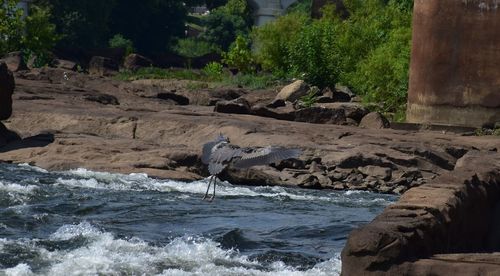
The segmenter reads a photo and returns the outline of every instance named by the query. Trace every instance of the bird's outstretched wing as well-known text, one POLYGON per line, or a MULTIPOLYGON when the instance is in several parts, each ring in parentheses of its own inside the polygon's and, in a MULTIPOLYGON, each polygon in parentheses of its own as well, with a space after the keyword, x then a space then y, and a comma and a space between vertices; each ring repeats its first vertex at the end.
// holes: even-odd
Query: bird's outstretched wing
POLYGON ((291 158, 297 158, 301 154, 301 150, 297 149, 290 149, 278 147, 266 147, 264 148, 247 150, 247 153, 245 150, 241 150, 241 158, 233 163, 234 167, 239 168, 247 168, 252 166, 263 165, 279 162, 279 161, 291 158))
POLYGON ((222 171, 233 159, 233 158, 237 158, 241 157, 243 153, 240 148, 229 144, 219 148, 214 151, 212 151, 209 160, 209 171, 212 175, 216 175, 222 171))
POLYGON ((224 137, 221 133, 216 139, 210 142, 208 142, 203 145, 202 152, 201 161, 205 164, 209 164, 213 148, 219 143, 223 141, 227 141, 227 137, 224 137))
POLYGON ((217 141, 213 141, 206 143, 203 145, 202 152, 201 161, 205 164, 209 164, 209 162, 211 154, 213 148, 217 143, 217 141))

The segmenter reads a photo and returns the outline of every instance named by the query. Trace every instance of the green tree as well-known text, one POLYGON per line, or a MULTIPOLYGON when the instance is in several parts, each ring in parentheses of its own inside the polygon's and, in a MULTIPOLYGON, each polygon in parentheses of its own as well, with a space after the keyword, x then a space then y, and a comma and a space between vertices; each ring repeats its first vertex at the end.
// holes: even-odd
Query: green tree
POLYGON ((283 75, 290 70, 289 54, 291 45, 291 41, 297 40, 297 37, 309 22, 309 17, 304 13, 295 13, 295 12, 277 18, 276 20, 268 23, 260 27, 253 29, 252 34, 253 44, 255 51, 257 62, 262 65, 263 69, 270 71, 278 75, 283 75))
POLYGON ((250 73, 255 71, 255 65, 251 50, 249 46, 249 43, 243 36, 239 35, 236 39, 231 45, 229 50, 227 53, 223 53, 223 62, 227 64, 228 66, 236 68, 240 71, 244 73, 250 73))
POLYGON ((87 0, 83 1, 71 0, 35 0, 34 3, 42 7, 50 7, 52 12, 51 20, 56 26, 56 31, 62 35, 59 45, 64 47, 79 48, 89 48, 106 47, 109 37, 110 32, 109 27, 110 14, 117 1, 113 0, 104 1, 98 0, 87 0))
POLYGON ((4 54, 11 51, 21 50, 23 38, 24 37, 25 21, 22 19, 24 10, 17 8, 18 1, 14 0, 6 0, 4 3, 2 8, 0 8, 0 54, 4 54))
POLYGON ((212 44, 219 45, 225 52, 238 35, 248 36, 252 22, 251 10, 246 1, 247 0, 229 0, 225 5, 215 9, 205 18, 204 23, 206 30, 202 36, 203 39, 212 44))
POLYGON ((184 35, 185 25, 185 21, 187 14, 187 10, 182 1, 174 0, 144 0, 140 1, 132 0, 121 0, 116 3, 111 15, 110 29, 113 34, 119 33, 132 40, 138 52, 146 54, 152 54, 164 52, 169 48, 176 38, 184 35))

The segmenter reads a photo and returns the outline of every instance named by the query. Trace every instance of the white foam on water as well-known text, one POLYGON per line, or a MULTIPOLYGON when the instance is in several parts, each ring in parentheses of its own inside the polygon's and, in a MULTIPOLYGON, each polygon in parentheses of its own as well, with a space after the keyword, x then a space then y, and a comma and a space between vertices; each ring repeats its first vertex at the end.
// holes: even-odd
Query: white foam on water
POLYGON ((11 200, 16 203, 25 203, 28 199, 29 201, 30 196, 34 194, 38 187, 34 185, 22 185, 15 183, 0 182, 0 193, 2 194, 6 194, 10 200, 11 200))
POLYGON ((21 194, 28 195, 33 193, 38 187, 34 185, 22 185, 14 183, 6 183, 0 182, 0 191, 15 194, 21 194))
POLYGON ((39 167, 33 166, 27 163, 21 163, 17 165, 20 167, 21 167, 29 169, 37 172, 44 173, 48 173, 48 171, 44 169, 39 167))
POLYGON ((49 264, 38 271, 32 272, 33 268, 24 262, 14 267, 0 270, 0 274, 13 275, 118 275, 124 274, 131 275, 298 275, 340 275, 340 260, 338 256, 330 260, 318 264, 310 270, 300 271, 281 262, 276 262, 265 268, 256 261, 254 261, 234 250, 226 250, 221 248, 217 242, 209 239, 188 236, 175 238, 168 244, 164 246, 154 246, 137 238, 133 238, 128 240, 117 238, 111 233, 99 230, 88 222, 82 222, 76 225, 63 225, 48 238, 53 241, 62 242, 77 238, 84 238, 86 243, 77 248, 62 250, 49 251, 41 247, 37 247, 35 242, 24 240, 12 241, 0 238, 0 250, 5 244, 14 243, 26 247, 31 251, 36 251, 39 262, 49 264))
MULTIPOLYGON (((150 190, 162 192, 173 192, 184 193, 184 195, 177 195, 184 200, 186 197, 185 193, 195 194, 200 195, 205 194, 208 183, 208 178, 199 181, 185 182, 169 180, 162 180, 150 178, 145 174, 134 173, 126 175, 122 174, 102 172, 96 172, 81 168, 75 170, 71 170, 65 173, 70 176, 73 175, 78 176, 78 178, 65 179, 61 178, 57 179, 57 184, 66 186, 99 189, 124 190, 132 190, 137 191, 150 190)), ((376 204, 387 205, 393 202, 383 197, 371 198, 369 199, 358 196, 367 192, 357 191, 333 192, 325 192, 325 196, 312 195, 307 191, 300 189, 293 189, 276 186, 264 186, 254 187, 236 186, 224 181, 217 181, 216 196, 223 197, 241 196, 246 197, 264 197, 279 200, 318 201, 338 203, 356 203, 362 205, 369 205, 376 204)))
POLYGON ((9 268, 4 271, 6 276, 28 276, 35 275, 32 271, 29 265, 25 264, 26 263, 22 263, 12 268, 9 268))

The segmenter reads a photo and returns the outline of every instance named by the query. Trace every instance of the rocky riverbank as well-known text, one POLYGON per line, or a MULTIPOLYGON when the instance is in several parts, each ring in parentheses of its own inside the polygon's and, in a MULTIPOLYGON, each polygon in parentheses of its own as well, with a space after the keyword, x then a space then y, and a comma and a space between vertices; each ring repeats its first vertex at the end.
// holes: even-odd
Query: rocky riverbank
POLYGON ((3 123, 22 138, 2 142, 0 149, 0 160, 5 162, 28 163, 52 170, 62 170, 80 167, 96 170, 128 173, 143 172, 152 176, 186 180, 200 179, 207 176, 207 171, 200 161, 201 146, 220 132, 230 137, 232 143, 242 146, 259 146, 274 145, 301 148, 304 154, 298 159, 286 161, 272 166, 253 168, 247 171, 229 170, 222 178, 236 184, 259 185, 263 184, 293 186, 318 189, 337 189, 368 190, 389 193, 402 193, 411 187, 418 186, 454 169, 457 160, 472 150, 480 153, 497 152, 500 148, 499 138, 491 136, 482 137, 432 131, 406 131, 363 127, 362 119, 369 117, 359 104, 335 102, 326 107, 324 103, 308 108, 293 107, 276 99, 278 92, 273 90, 253 91, 231 87, 194 89, 184 81, 147 81, 123 82, 104 77, 88 75, 62 69, 47 68, 16 72, 12 116, 3 123), (312 116, 318 109, 322 116, 312 116), (226 108, 232 104, 239 108, 226 108))
POLYGON ((472 151, 462 157, 456 164, 453 172, 447 172, 426 184, 410 190, 402 196, 398 202, 388 207, 370 223, 352 232, 342 253, 342 274, 347 275, 500 275, 500 239, 498 234, 500 230, 500 154, 493 152, 488 154, 472 151))

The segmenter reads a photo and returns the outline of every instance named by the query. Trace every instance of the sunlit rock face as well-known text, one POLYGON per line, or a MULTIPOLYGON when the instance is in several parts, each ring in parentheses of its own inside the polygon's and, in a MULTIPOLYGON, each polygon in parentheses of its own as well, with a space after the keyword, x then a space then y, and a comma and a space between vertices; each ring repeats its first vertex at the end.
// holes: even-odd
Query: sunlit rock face
POLYGON ((467 126, 480 126, 500 121, 500 52, 500 37, 498 33, 500 26, 500 1, 494 0, 415 0, 414 5, 412 46, 407 119, 410 122, 460 125, 467 126))

